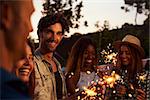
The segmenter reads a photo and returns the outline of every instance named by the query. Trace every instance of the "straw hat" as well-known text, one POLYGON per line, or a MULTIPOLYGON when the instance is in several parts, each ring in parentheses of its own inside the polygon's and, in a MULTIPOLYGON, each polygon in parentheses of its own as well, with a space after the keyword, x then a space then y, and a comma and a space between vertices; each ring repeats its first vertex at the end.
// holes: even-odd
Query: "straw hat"
POLYGON ((136 37, 132 35, 127 35, 121 40, 123 41, 117 41, 113 44, 114 48, 118 49, 119 50, 122 44, 123 45, 129 45, 135 48, 139 51, 141 58, 144 58, 144 51, 142 47, 141 48, 141 43, 139 39, 136 37))

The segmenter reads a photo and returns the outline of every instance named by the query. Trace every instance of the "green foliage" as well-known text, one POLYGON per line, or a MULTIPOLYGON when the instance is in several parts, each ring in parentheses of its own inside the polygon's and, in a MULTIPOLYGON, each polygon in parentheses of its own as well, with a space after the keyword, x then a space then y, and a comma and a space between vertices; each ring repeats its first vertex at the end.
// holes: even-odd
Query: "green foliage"
MULTIPOLYGON (((138 8, 137 9, 137 13, 139 13, 140 14, 145 12, 146 15, 148 15, 149 11, 149 0, 124 0, 125 4, 131 6, 138 8)), ((122 6, 121 9, 124 9, 127 13, 129 10, 129 8, 127 7, 122 6)))
POLYGON ((123 6, 120 8, 126 11, 124 12, 129 12, 130 11, 129 7, 131 6, 136 8, 135 22, 136 26, 137 24, 137 15, 140 14, 146 14, 144 15, 149 16, 150 13, 149 8, 149 0, 124 0, 125 4, 126 5, 128 6, 123 6))
POLYGON ((104 29, 100 32, 93 33, 89 36, 96 42, 98 49, 98 51, 107 50, 107 46, 110 44, 108 43, 112 44, 116 41, 118 40, 122 40, 125 35, 130 34, 136 36, 140 39, 142 47, 143 47, 145 52, 145 56, 146 58, 149 57, 149 45, 150 47, 149 40, 149 25, 148 20, 149 22, 149 16, 145 21, 143 25, 136 25, 125 23, 126 24, 122 25, 122 28, 118 29, 109 30, 105 28, 106 29, 104 29))
MULTIPOLYGON (((74 28, 78 28, 79 26, 79 21, 80 23, 79 19, 83 17, 81 14, 81 8, 83 7, 83 3, 82 1, 78 2, 77 1, 79 0, 46 0, 44 4, 43 5, 44 9, 43 13, 47 15, 56 14, 54 13, 59 13, 63 15, 67 20, 69 27, 74 28)), ((69 33, 69 30, 68 31, 69 33)))

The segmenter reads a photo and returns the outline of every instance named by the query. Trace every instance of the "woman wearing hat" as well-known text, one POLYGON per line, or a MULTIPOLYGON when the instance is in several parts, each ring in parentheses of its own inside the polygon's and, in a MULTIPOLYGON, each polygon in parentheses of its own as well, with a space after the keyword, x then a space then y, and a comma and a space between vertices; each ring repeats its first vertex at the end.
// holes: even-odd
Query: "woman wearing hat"
MULTIPOLYGON (((128 93, 131 92, 130 90, 134 90, 135 98, 138 100, 145 100, 145 92, 141 88, 138 83, 138 80, 136 78, 137 74, 141 73, 143 71, 142 58, 144 58, 144 51, 142 47, 141 46, 140 40, 136 37, 132 35, 126 35, 123 39, 122 41, 116 41, 114 44, 114 48, 116 48, 118 52, 118 55, 116 67, 118 69, 118 73, 124 77, 124 81, 128 82, 127 83, 123 85, 119 85, 117 91, 117 92, 120 96, 129 95, 126 93, 132 94, 133 92, 132 93, 128 93)), ((132 96, 126 97, 129 98, 134 96, 130 95, 132 96)))

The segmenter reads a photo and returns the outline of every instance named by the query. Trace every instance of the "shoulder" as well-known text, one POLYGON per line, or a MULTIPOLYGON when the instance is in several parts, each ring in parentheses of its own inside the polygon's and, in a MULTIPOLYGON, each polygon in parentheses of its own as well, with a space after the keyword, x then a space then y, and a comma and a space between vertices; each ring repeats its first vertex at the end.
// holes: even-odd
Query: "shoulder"
POLYGON ((35 61, 39 61, 42 60, 42 54, 38 51, 40 50, 36 50, 34 53, 34 59, 35 61))
POLYGON ((20 99, 24 98, 28 100, 29 99, 30 99, 28 92, 27 86, 19 79, 14 75, 8 72, 1 68, 0 69, 1 77, 1 81, 0 83, 1 87, 1 91, 2 91, 0 95, 1 95, 1 98, 9 99, 12 98, 10 99, 14 98, 13 99, 19 98, 17 99, 21 98, 20 99))

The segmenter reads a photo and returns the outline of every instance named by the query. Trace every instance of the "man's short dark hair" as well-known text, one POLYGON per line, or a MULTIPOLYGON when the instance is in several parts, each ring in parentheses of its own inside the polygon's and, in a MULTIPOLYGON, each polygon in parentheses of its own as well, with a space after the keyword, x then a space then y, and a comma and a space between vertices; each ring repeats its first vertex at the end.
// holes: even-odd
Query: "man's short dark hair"
POLYGON ((39 38, 40 38, 40 33, 44 31, 43 30, 50 26, 50 25, 54 25, 56 23, 60 23, 62 26, 62 32, 64 35, 64 32, 68 30, 68 25, 66 20, 62 14, 51 14, 53 15, 48 15, 44 17, 41 18, 39 22, 38 27, 37 33, 39 38))

